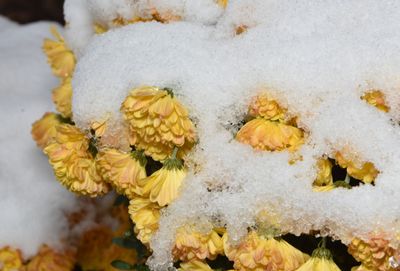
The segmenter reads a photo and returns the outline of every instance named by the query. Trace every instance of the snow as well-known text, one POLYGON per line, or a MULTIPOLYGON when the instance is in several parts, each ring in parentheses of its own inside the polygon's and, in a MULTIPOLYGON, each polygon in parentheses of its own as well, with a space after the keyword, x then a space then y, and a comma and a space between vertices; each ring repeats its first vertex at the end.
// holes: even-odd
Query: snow
MULTIPOLYGON (((190 156, 190 160, 203 166, 198 174, 192 168, 179 198, 165 210, 160 222, 160 229, 150 243, 154 252, 149 264, 154 270, 162 270, 171 265, 170 249, 173 244, 175 229, 193 219, 204 226, 218 218, 222 226, 226 225, 232 240, 239 240, 254 223, 258 212, 264 209, 278 218, 282 230, 298 234, 316 229, 348 243, 354 236, 363 237, 374 231, 385 231, 394 246, 397 242, 395 237, 399 232, 400 199, 399 195, 400 153, 399 113, 400 35, 400 3, 393 1, 360 0, 348 1, 260 1, 246 1, 232 0, 224 12, 208 20, 190 20, 183 2, 180 9, 174 8, 184 20, 167 24, 153 22, 128 25, 91 38, 82 51, 73 80, 74 97, 73 102, 74 119, 80 128, 87 129, 92 121, 108 118, 109 128, 107 133, 123 142, 123 121, 119 110, 121 103, 131 89, 143 85, 155 85, 161 87, 172 87, 179 98, 190 110, 191 117, 195 119, 200 140, 199 146, 190 156), (235 141, 227 124, 240 122, 249 100, 263 88, 268 89, 294 115, 299 116, 299 125, 307 132, 306 143, 296 154, 304 159, 289 166, 290 153, 254 152, 251 148, 235 141), (316 160, 326 154, 332 155, 348 145, 364 161, 373 162, 380 172, 376 180, 376 186, 364 185, 349 190, 337 189, 328 193, 314 193, 311 186, 316 174, 316 160), (381 112, 360 99, 361 94, 371 89, 381 89, 386 96, 391 110, 389 114, 381 112), (235 37, 235 28, 241 25, 249 27, 245 33, 235 37), (207 191, 209 182, 224 187, 221 191, 207 191)), ((205 1, 199 1, 198 11, 200 15, 206 8, 205 1)), ((160 6, 176 5, 179 1, 165 1, 160 6)), ((109 21, 113 16, 95 13, 99 16, 109 21)), ((113 6, 113 1, 101 1, 113 6)))
MULTIPOLYGON (((194 218, 201 225, 209 225, 217 216, 220 225, 226 225, 232 241, 239 240, 246 232, 247 227, 254 225, 257 214, 265 209, 277 218, 283 231, 298 234, 318 229, 347 243, 354 237, 366 237, 370 232, 385 231, 395 247, 400 241, 396 240, 400 227, 400 184, 397 179, 400 174, 400 136, 398 123, 400 119, 400 54, 400 2, 393 0, 309 1, 271 0, 231 0, 224 11, 211 0, 161 1, 66 0, 67 42, 79 56, 73 80, 73 108, 74 120, 80 128, 87 130, 93 121, 108 118, 107 136, 120 137, 120 142, 126 142, 121 131, 124 127, 119 109, 122 102, 131 89, 143 85, 153 85, 173 88, 177 96, 189 109, 191 116, 196 122, 200 143, 190 156, 190 160, 203 166, 197 174, 191 167, 180 197, 163 212, 159 230, 152 240, 151 246, 154 253, 148 264, 155 270, 164 270, 171 265, 170 249, 173 244, 175 229, 194 218), (240 123, 249 100, 263 88, 268 90, 294 115, 299 116, 299 126, 307 132, 306 142, 296 154, 304 159, 289 166, 291 155, 286 152, 255 152, 249 147, 235 141, 228 123, 240 123), (339 188, 326 193, 312 192, 312 183, 316 174, 316 161, 324 154, 332 155, 348 145, 364 161, 373 162, 379 171, 375 186, 364 185, 348 190, 339 188), (127 19, 137 16, 147 17, 154 6, 160 12, 170 12, 180 17, 182 21, 165 24, 150 22, 118 27, 112 24, 113 19, 120 17, 127 19), (387 115, 360 99, 360 95, 371 89, 380 89, 386 95, 391 111, 387 115), (94 23, 100 23, 112 29, 103 34, 95 36, 93 28, 94 23), (234 35, 237 26, 245 26, 249 29, 240 35, 234 35), (210 182, 223 188, 210 192, 206 189, 210 182)), ((10 86, 17 91, 1 94, 10 96, 27 88, 21 80, 10 86)), ((50 75, 40 74, 32 82, 50 79, 50 75)), ((14 68, 8 70, 24 74, 21 69, 14 68)), ((10 123, 10 116, 1 123, 10 123)))
POLYGON ((65 214, 78 209, 78 202, 75 196, 63 188, 55 179, 46 157, 37 147, 31 137, 30 132, 32 123, 43 115, 44 111, 51 111, 53 108, 51 100, 51 90, 59 83, 52 75, 45 58, 40 48, 44 38, 49 36, 50 23, 37 23, 24 26, 19 26, 0 16, 0 121, 1 125, 0 136, 0 204, 1 208, 0 225, 0 247, 8 245, 22 250, 24 256, 29 257, 35 254, 40 246, 44 243, 53 246, 60 246, 60 240, 68 234, 67 225, 65 214))

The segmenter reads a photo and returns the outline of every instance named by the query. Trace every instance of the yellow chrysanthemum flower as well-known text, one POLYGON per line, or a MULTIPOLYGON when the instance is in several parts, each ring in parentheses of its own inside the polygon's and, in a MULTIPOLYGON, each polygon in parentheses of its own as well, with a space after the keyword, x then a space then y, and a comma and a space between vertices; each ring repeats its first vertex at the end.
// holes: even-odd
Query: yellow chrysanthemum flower
POLYGON ((61 122, 59 117, 58 114, 46 112, 41 119, 33 123, 31 133, 33 138, 37 144, 41 149, 44 149, 55 137, 57 133, 57 126, 62 123, 61 122))
POLYGON ((135 224, 135 229, 134 229, 138 239, 144 244, 148 244, 154 232, 158 230, 158 226, 159 226, 158 222, 160 217, 160 206, 157 204, 152 202, 146 198, 136 197, 130 201, 129 208, 129 212, 131 219, 135 224))
POLYGON ((369 162, 365 162, 361 164, 355 162, 355 158, 350 158, 350 159, 344 156, 341 152, 337 152, 335 156, 336 161, 340 167, 345 168, 350 176, 363 182, 368 184, 373 183, 379 173, 379 172, 375 167, 373 163, 369 162))
POLYGON ((226 245, 225 250, 226 255, 230 260, 234 262, 234 266, 235 270, 244 271, 277 270, 288 271, 295 270, 305 262, 306 262, 309 256, 303 253, 292 246, 282 239, 278 240, 274 238, 268 238, 258 235, 255 231, 249 233, 244 242, 240 243, 238 247, 232 248, 226 245))
POLYGON ((180 147, 179 158, 192 148, 195 143, 196 138, 193 124, 189 118, 187 110, 181 105, 173 95, 170 90, 165 90, 154 87, 141 87, 131 91, 123 103, 121 109, 130 126, 130 138, 131 144, 136 146, 137 149, 144 150, 145 154, 150 156, 155 160, 161 161, 170 156, 175 146, 180 147))
POLYGON ((358 238, 353 239, 348 248, 348 252, 358 261, 362 263, 362 266, 368 269, 379 271, 390 271, 395 269, 391 268, 389 264, 389 258, 393 256, 395 252, 395 250, 389 246, 389 241, 385 239, 381 236, 373 236, 368 241, 364 241, 358 238))
POLYGON ((386 104, 385 100, 385 96, 383 92, 379 90, 371 90, 367 92, 362 96, 361 95, 361 99, 366 101, 366 102, 384 112, 389 112, 390 109, 386 104))
POLYGON ((111 266, 111 262, 117 259, 134 264, 136 261, 136 251, 131 249, 127 249, 117 245, 112 242, 113 237, 118 237, 109 227, 103 226, 99 226, 94 228, 93 228, 84 233, 79 241, 77 252, 77 262, 83 271, 97 270, 108 271, 116 271, 120 270, 111 266))
POLYGON ((334 188, 333 182, 332 171, 332 163, 326 158, 322 158, 317 161, 317 167, 318 169, 317 176, 313 183, 313 190, 316 191, 328 191, 334 188))
POLYGON ((51 31, 56 40, 45 39, 43 46, 43 49, 48 58, 48 61, 52 69, 53 73, 57 76, 61 78, 66 78, 71 76, 74 70, 76 61, 73 53, 67 46, 64 40, 55 27, 51 27, 51 31))
POLYGON ((9 247, 4 247, 0 249, 0 270, 3 271, 12 271, 19 270, 22 266, 22 257, 20 252, 21 251, 12 249, 9 247))
POLYGON ((263 93, 253 98, 249 106, 249 115, 256 118, 261 117, 268 120, 277 121, 283 121, 285 118, 286 109, 281 107, 277 101, 275 100, 269 95, 265 93, 263 93))
POLYGON ((144 179, 139 180, 138 183, 140 188, 140 193, 142 196, 149 197, 150 201, 157 202, 160 206, 164 206, 169 204, 178 197, 179 189, 181 185, 186 176, 186 170, 183 165, 182 161, 175 157, 177 148, 175 149, 172 157, 166 160, 162 168, 155 172, 150 176, 144 179))
POLYGON ((296 151, 304 142, 304 134, 302 130, 298 128, 278 122, 271 121, 261 118, 256 118, 246 123, 239 131, 236 136, 236 139, 240 142, 251 145, 254 149, 272 151, 281 151, 286 149, 290 151, 296 151))
POLYGON ((310 259, 305 262, 301 267, 296 270, 299 271, 340 271, 339 267, 336 265, 332 258, 332 254, 331 253, 328 249, 320 247, 314 250, 310 259))
POLYGON ((316 192, 327 192, 332 190, 336 188, 337 186, 334 184, 328 184, 330 185, 320 186, 313 186, 313 191, 316 192))
POLYGON ((178 271, 213 271, 213 270, 207 263, 197 260, 193 260, 193 261, 181 263, 179 268, 178 271))
POLYGON ((57 134, 53 142, 48 145, 43 151, 48 155, 50 164, 52 165, 56 178, 65 186, 72 191, 77 193, 91 196, 95 196, 107 193, 110 188, 108 184, 104 182, 102 178, 98 172, 96 162, 89 150, 90 143, 88 138, 75 126, 67 124, 62 124, 57 127, 57 134))
POLYGON ((194 231, 190 228, 186 227, 183 227, 178 230, 175 240, 175 245, 172 252, 175 259, 186 262, 190 261, 195 260, 215 259, 219 254, 223 254, 224 248, 222 238, 214 229, 209 234, 204 234, 194 231))
POLYGON ((52 95, 52 99, 58 112, 65 118, 71 118, 72 116, 72 91, 71 78, 69 77, 64 79, 63 78, 61 85, 53 90, 52 95))
POLYGON ((137 188, 137 181, 147 177, 145 167, 147 161, 142 152, 136 151, 129 153, 114 149, 104 149, 97 156, 97 164, 104 179, 112 184, 116 189, 118 193, 127 195, 128 197, 132 198, 137 188))
POLYGON ((55 270, 60 271, 70 271, 74 268, 76 260, 75 254, 71 251, 58 252, 52 249, 46 245, 43 245, 40 249, 37 255, 34 256, 29 262, 21 271, 51 271, 55 270))

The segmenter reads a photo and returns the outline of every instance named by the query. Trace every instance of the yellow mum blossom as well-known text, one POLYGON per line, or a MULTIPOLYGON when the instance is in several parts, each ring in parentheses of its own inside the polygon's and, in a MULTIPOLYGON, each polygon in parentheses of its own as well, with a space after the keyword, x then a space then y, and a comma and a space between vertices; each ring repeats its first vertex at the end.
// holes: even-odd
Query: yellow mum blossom
POLYGON ((204 260, 207 258, 212 260, 216 258, 219 254, 223 254, 224 250, 222 238, 218 233, 214 230, 207 234, 203 234, 186 227, 184 227, 179 229, 176 235, 175 241, 175 245, 172 252, 175 259, 186 262, 194 260, 204 260))
POLYGON ((394 268, 391 268, 389 264, 389 259, 395 254, 395 250, 389 246, 389 241, 385 239, 381 236, 378 235, 371 237, 367 242, 357 238, 353 239, 348 248, 348 252, 358 261, 362 263, 362 266, 368 269, 379 271, 387 271, 394 270, 394 268))
POLYGON ((146 198, 136 197, 130 201, 129 208, 129 212, 131 219, 135 224, 135 229, 134 229, 138 239, 144 244, 148 244, 154 232, 158 230, 158 226, 159 226, 158 222, 160 217, 160 206, 152 202, 146 198))
POLYGON ((43 46, 43 50, 47 56, 48 60, 54 74, 59 77, 66 78, 71 76, 75 67, 76 62, 75 57, 73 53, 67 46, 64 40, 55 27, 51 27, 51 31, 56 40, 45 39, 43 46))
POLYGON ((321 247, 314 250, 310 259, 305 262, 300 268, 296 269, 298 271, 340 271, 339 267, 336 265, 332 258, 332 254, 331 253, 328 249, 324 248, 321 247))
POLYGON ((154 87, 141 87, 132 90, 123 103, 121 109, 125 118, 129 123, 131 133, 130 138, 131 144, 136 146, 137 149, 144 150, 145 154, 158 161, 163 160, 170 156, 175 146, 180 147, 179 158, 192 148, 196 141, 196 137, 193 124, 189 118, 187 110, 180 104, 169 89, 165 90, 154 87))
POLYGON ((35 255, 33 259, 31 259, 27 265, 21 271, 51 271, 55 270, 60 271, 70 271, 74 269, 76 259, 75 254, 71 251, 58 252, 54 250, 46 245, 43 245, 40 249, 37 255, 35 255))
POLYGON ((129 153, 114 149, 104 149, 97 156, 97 164, 104 179, 112 184, 120 194, 124 194, 131 198, 134 196, 134 193, 137 189, 137 181, 147 177, 145 167, 147 161, 142 152, 136 151, 129 153))
POLYGON ((249 233, 245 240, 236 247, 232 248, 225 246, 225 252, 227 257, 234 262, 234 266, 235 270, 244 271, 280 270, 285 271, 295 270, 305 262, 310 257, 298 250, 283 240, 277 240, 274 238, 268 238, 258 235, 255 231, 249 233))
POLYGON ((47 146, 43 151, 49 156, 49 161, 53 168, 56 177, 60 182, 62 184, 72 191, 80 194, 92 196, 100 195, 108 192, 110 188, 108 184, 104 182, 97 170, 97 166, 92 154, 89 151, 89 147, 90 143, 88 138, 75 126, 67 124, 62 124, 57 127, 57 134, 54 141, 47 146))
POLYGON ((362 97, 361 95, 361 99, 364 100, 371 105, 375 106, 375 107, 384 112, 389 112, 390 109, 386 104, 385 100, 385 96, 382 91, 378 90, 373 90, 366 92, 362 97))
POLYGON ((276 100, 275 100, 269 95, 265 93, 263 93, 253 98, 249 106, 249 115, 256 118, 257 117, 262 117, 265 119, 275 121, 283 121, 285 117, 286 109, 281 107, 276 100))
POLYGON ((58 112, 65 118, 71 118, 72 116, 72 91, 71 78, 69 77, 64 79, 63 78, 61 85, 53 90, 52 95, 52 99, 58 112))
POLYGON ((236 139, 240 142, 251 145, 254 149, 272 151, 281 151, 287 149, 290 151, 296 151, 304 142, 304 134, 302 130, 298 128, 278 122, 269 121, 262 118, 256 118, 246 123, 239 131, 236 136, 236 139))
POLYGON ((193 260, 193 261, 181 263, 179 268, 178 271, 213 271, 213 270, 208 264, 198 260, 193 260))
POLYGON ((105 121, 94 121, 91 126, 91 128, 94 132, 94 135, 97 137, 102 137, 104 134, 107 128, 107 120, 103 120, 105 121))
POLYGON ((103 226, 99 226, 89 230, 83 234, 80 241, 79 241, 77 253, 77 262, 83 271, 99 270, 104 271, 117 271, 119 270, 111 266, 111 261, 118 259, 133 264, 136 262, 136 251, 131 249, 127 249, 117 245, 112 242, 113 237, 117 237, 113 231, 109 227, 103 226))
POLYGON ((12 249, 9 247, 4 247, 0 249, 0 270, 3 271, 12 271, 19 270, 22 266, 22 257, 20 252, 21 251, 12 249))
POLYGON ((345 157, 341 152, 337 152, 335 156, 336 161, 340 167, 345 168, 350 176, 356 179, 360 180, 365 183, 370 183, 374 182, 374 181, 379 173, 379 172, 375 167, 373 163, 369 162, 365 162, 360 165, 355 162, 355 159, 345 157))
POLYGON ((33 123, 31 133, 33 138, 38 146, 42 149, 44 149, 55 137, 57 133, 57 126, 62 123, 61 122, 59 117, 58 114, 46 112, 41 119, 33 123))
POLYGON ((217 0, 217 3, 220 7, 225 8, 226 8, 227 4, 228 4, 228 0, 217 0))
POLYGON ((150 176, 144 179, 138 180, 139 187, 141 188, 140 192, 142 196, 149 197, 150 201, 157 202, 160 206, 164 206, 169 204, 178 197, 179 189, 181 185, 186 176, 186 170, 183 165, 182 161, 176 158, 175 157, 177 149, 175 149, 172 158, 167 159, 164 163, 162 168, 155 172, 150 176))

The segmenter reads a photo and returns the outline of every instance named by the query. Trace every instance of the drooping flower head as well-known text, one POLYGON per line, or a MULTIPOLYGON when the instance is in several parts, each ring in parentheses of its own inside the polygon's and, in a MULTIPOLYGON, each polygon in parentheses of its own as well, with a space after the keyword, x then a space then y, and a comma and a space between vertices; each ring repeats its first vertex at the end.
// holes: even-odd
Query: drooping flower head
POLYGON ((243 126, 236 135, 236 139, 240 142, 247 144, 258 150, 269 151, 281 151, 287 149, 290 151, 295 151, 304 143, 304 134, 302 130, 296 127, 277 122, 270 121, 262 118, 257 118, 250 121, 243 126))
POLYGON ((339 267, 337 266, 333 260, 332 255, 329 249, 323 247, 319 247, 313 251, 311 258, 304 263, 301 267, 296 270, 299 271, 340 271, 339 267))
POLYGON ((142 196, 149 197, 150 201, 153 202, 158 203, 159 206, 165 206, 169 204, 178 197, 179 190, 186 176, 186 170, 183 163, 180 159, 176 158, 177 149, 176 147, 171 157, 164 161, 163 167, 154 173, 150 176, 144 179, 139 180, 140 192, 142 196))
POLYGON ((50 164, 52 165, 56 178, 65 186, 70 190, 77 193, 92 196, 96 196, 109 192, 109 185, 105 182, 98 172, 96 162, 93 155, 90 151, 91 142, 77 127, 67 124, 62 124, 57 127, 57 134, 53 142, 48 145, 43 151, 48 155, 50 164))
POLYGON ((172 252, 175 259, 186 262, 190 261, 195 260, 215 259, 219 254, 223 254, 224 250, 222 238, 214 228, 210 233, 205 234, 195 231, 189 227, 181 227, 177 232, 175 240, 175 245, 172 252))
POLYGON ((353 239, 348 247, 348 251, 357 261, 361 262, 363 267, 367 269, 381 271, 386 271, 395 270, 394 268, 390 267, 390 263, 389 259, 395 254, 395 250, 389 246, 389 240, 387 240, 381 236, 377 235, 372 237, 368 240, 364 241, 358 238, 353 239))
POLYGON ((187 110, 182 106, 169 89, 160 89, 156 87, 142 87, 132 90, 121 106, 121 110, 129 124, 130 130, 130 143, 140 150, 144 150, 145 154, 150 156, 155 160, 162 161, 171 155, 174 148, 179 146, 179 151, 178 156, 181 157, 191 149, 196 141, 196 137, 193 123, 189 118, 187 110))
POLYGON ((284 121, 286 112, 287 110, 279 105, 280 104, 267 93, 262 93, 253 98, 249 106, 249 110, 248 114, 253 117, 261 117, 268 120, 275 121, 284 121))
POLYGON ((352 177, 356 179, 360 180, 365 183, 369 184, 373 183, 379 173, 379 172, 375 167, 373 163, 369 162, 359 162, 357 157, 353 157, 350 155, 346 156, 343 154, 347 152, 336 152, 335 159, 339 166, 346 169, 348 174, 352 177))
POLYGON ((55 27, 51 27, 51 31, 56 40, 45 39, 43 46, 43 50, 47 56, 48 60, 54 74, 61 78, 66 78, 71 76, 74 70, 76 61, 73 52, 69 49, 64 40, 62 36, 60 35, 55 27))
POLYGON ((151 202, 148 198, 136 197, 130 201, 129 206, 129 212, 131 219, 135 224, 135 228, 134 229, 138 239, 144 244, 148 244, 153 234, 158 230, 159 224, 158 224, 160 216, 160 207, 158 204, 151 202))
POLYGON ((33 138, 38 146, 42 149, 43 149, 56 137, 57 131, 57 126, 62 123, 58 115, 54 113, 50 113, 48 112, 44 114, 40 120, 38 120, 32 124, 32 128, 31 133, 33 138))
POLYGON ((99 152, 97 156, 97 164, 101 174, 105 180, 112 184, 118 193, 124 194, 130 198, 132 198, 137 188, 137 184, 140 179, 147 178, 145 167, 147 160, 141 151, 133 151, 129 153, 114 149, 106 149, 99 152))
POLYGON ((305 262, 308 258, 308 256, 295 248, 282 239, 278 239, 261 236, 254 231, 249 233, 244 241, 239 244, 239 246, 232 248, 228 246, 225 246, 225 252, 227 257, 234 262, 234 266, 235 270, 246 271, 273 270, 282 270, 286 271, 295 270, 305 262))

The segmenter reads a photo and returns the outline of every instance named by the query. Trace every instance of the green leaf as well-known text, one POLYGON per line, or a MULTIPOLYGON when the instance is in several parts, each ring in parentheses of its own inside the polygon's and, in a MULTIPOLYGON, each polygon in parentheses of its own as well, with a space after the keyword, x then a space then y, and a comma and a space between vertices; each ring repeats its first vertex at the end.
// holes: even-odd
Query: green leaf
POLYGON ((135 267, 137 271, 150 271, 149 267, 146 265, 142 264, 140 265, 136 265, 135 267))
POLYGON ((113 238, 112 242, 117 245, 124 248, 129 249, 138 249, 139 247, 139 246, 136 241, 130 238, 118 237, 114 237, 116 238, 113 238))
POLYGON ((119 260, 115 260, 111 262, 111 265, 115 268, 122 270, 134 270, 135 268, 135 266, 123 261, 119 260))

